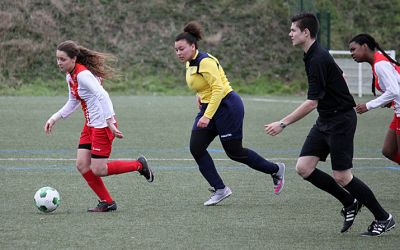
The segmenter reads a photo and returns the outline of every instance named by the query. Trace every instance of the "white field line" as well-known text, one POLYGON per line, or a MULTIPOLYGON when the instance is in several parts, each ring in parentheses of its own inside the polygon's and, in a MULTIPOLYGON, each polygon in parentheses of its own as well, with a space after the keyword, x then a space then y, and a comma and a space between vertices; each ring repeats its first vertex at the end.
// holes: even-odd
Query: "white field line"
MULTIPOLYGON (((0 161, 74 161, 77 159, 73 158, 0 158, 0 161)), ((149 161, 194 161, 194 159, 190 158, 148 158, 149 161)), ((371 161, 384 160, 388 160, 384 158, 368 158, 358 157, 354 158, 353 159, 353 160, 360 161, 366 161, 373 160, 371 161)), ((299 158, 268 158, 267 160, 275 161, 278 160, 296 160, 299 158)), ((215 158, 214 161, 231 161, 231 159, 225 158, 215 158)), ((109 160, 129 160, 131 159, 125 158, 113 158, 109 160)), ((328 157, 327 160, 331 160, 328 157)))
POLYGON ((245 100, 261 102, 279 103, 290 103, 299 104, 304 102, 305 101, 293 100, 284 100, 278 99, 256 98, 242 98, 245 100))

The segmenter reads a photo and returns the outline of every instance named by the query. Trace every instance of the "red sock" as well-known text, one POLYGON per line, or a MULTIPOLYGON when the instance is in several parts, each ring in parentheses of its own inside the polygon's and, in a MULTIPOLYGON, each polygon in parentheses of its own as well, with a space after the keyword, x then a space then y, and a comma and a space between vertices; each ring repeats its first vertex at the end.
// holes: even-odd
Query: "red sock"
POLYGON ((111 161, 107 163, 108 171, 108 175, 113 175, 120 174, 128 172, 136 171, 140 171, 142 169, 142 165, 139 161, 135 160, 129 161, 122 161, 119 160, 115 161, 111 161))
POLYGON ((396 162, 396 163, 400 164, 400 153, 397 153, 397 154, 393 156, 392 161, 396 162))
POLYGON ((101 178, 101 177, 95 175, 92 171, 93 170, 89 170, 89 171, 83 174, 82 175, 92 190, 94 191, 101 201, 105 201, 108 203, 112 203, 113 200, 103 182, 101 178))

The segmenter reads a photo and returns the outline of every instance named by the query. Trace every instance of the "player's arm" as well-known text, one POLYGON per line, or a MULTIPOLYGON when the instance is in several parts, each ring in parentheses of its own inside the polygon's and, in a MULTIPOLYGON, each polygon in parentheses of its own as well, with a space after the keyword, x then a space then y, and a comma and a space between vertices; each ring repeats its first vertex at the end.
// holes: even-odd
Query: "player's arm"
POLYGON ((64 106, 50 117, 47 121, 44 126, 44 130, 46 134, 50 134, 52 131, 52 129, 55 124, 58 120, 62 118, 64 119, 71 115, 75 110, 79 107, 80 103, 71 93, 69 85, 68 84, 68 89, 69 97, 67 101, 64 106))
POLYGON ((268 124, 265 125, 265 130, 267 134, 274 136, 280 133, 287 126, 291 124, 296 122, 304 117, 314 110, 317 106, 318 104, 318 100, 306 100, 291 113, 279 121, 278 121, 268 124))
POLYGON ((218 66, 214 60, 209 58, 201 60, 200 74, 201 73, 206 81, 210 86, 212 91, 211 92, 211 97, 207 107, 202 118, 198 121, 198 127, 206 127, 214 115, 220 104, 223 97, 223 84, 220 75, 219 71, 218 66))
POLYGON ((356 108, 357 113, 361 114, 373 109, 380 107, 383 107, 389 103, 391 103, 400 93, 400 89, 396 77, 397 72, 395 71, 393 67, 389 62, 382 61, 375 64, 375 68, 380 84, 384 86, 385 92, 380 96, 366 103, 358 104, 356 108))
POLYGON ((307 72, 308 86, 307 100, 305 101, 297 108, 291 113, 279 121, 275 122, 265 125, 265 130, 267 134, 274 136, 280 133, 287 126, 303 118, 312 111, 317 108, 318 104, 318 100, 322 98, 325 94, 326 79, 327 73, 327 65, 322 58, 317 58, 310 62, 309 70, 307 72))

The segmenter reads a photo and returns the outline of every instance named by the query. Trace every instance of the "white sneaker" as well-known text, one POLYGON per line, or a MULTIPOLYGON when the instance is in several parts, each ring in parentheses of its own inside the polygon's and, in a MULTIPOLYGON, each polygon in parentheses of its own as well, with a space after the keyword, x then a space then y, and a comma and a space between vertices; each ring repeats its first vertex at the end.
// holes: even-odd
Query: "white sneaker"
POLYGON ((210 206, 218 204, 220 202, 231 195, 232 193, 232 192, 229 187, 225 186, 225 188, 223 189, 218 189, 214 191, 213 190, 209 190, 213 192, 212 196, 204 203, 204 206, 210 206))
POLYGON ((278 172, 271 175, 273 180, 274 192, 277 196, 281 192, 284 186, 285 182, 285 177, 284 179, 285 171, 285 164, 283 163, 275 163, 277 164, 279 168, 278 172))

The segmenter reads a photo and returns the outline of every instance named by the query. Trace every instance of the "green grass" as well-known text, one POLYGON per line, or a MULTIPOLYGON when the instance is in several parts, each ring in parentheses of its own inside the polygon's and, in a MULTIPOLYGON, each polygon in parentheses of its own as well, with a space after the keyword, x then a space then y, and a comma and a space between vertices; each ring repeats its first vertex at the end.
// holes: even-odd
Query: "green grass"
MULTIPOLYGON (((278 119, 295 108, 304 97, 243 97, 246 110, 244 133, 244 145, 275 161, 284 161, 287 165, 287 183, 281 195, 277 196, 272 193, 272 182, 270 177, 254 171, 241 164, 228 160, 218 140, 209 145, 217 166, 226 184, 232 188, 233 195, 218 206, 205 208, 202 204, 209 196, 207 183, 201 176, 188 150, 190 130, 196 110, 194 97, 169 96, 165 97, 143 96, 112 96, 120 125, 125 138, 114 142, 112 158, 130 158, 145 154, 156 173, 155 183, 148 184, 140 175, 132 173, 103 178, 118 206, 117 212, 100 214, 88 214, 85 209, 96 204, 96 198, 74 167, 75 148, 83 122, 81 111, 76 112, 70 119, 59 122, 51 136, 44 136, 43 126, 48 117, 65 103, 66 97, 0 97, 0 139, 0 185, 2 192, 0 196, 0 249, 111 249, 349 249, 397 249, 400 244, 400 230, 394 230, 379 238, 362 238, 359 233, 365 231, 372 219, 372 214, 364 208, 349 233, 339 234, 343 218, 339 215, 340 203, 298 177, 294 170, 296 159, 305 137, 316 117, 315 112, 288 128, 277 137, 266 136, 263 130, 264 124, 278 119), (33 206, 33 196, 36 190, 43 186, 53 186, 60 192, 62 200, 61 205, 53 214, 42 213, 33 206)), ((398 182, 400 171, 393 163, 381 158, 380 149, 387 125, 392 115, 392 110, 381 109, 372 111, 360 116, 355 142, 354 174, 371 186, 381 204, 397 218, 400 213, 398 194, 400 190, 398 182)), ((322 170, 330 172, 330 166, 328 161, 319 165, 322 170)))

